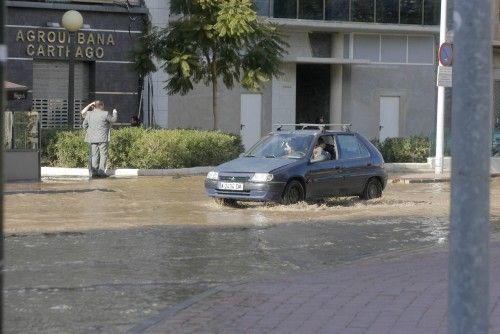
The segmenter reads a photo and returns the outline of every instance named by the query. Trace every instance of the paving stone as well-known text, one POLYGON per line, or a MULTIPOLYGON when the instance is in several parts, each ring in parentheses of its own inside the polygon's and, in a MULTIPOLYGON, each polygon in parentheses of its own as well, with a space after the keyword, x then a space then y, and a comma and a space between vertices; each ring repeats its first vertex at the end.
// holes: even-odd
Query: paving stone
MULTIPOLYGON (((254 283, 250 282, 221 289, 218 293, 208 296, 185 309, 172 313, 149 327, 144 333, 279 333, 315 333, 418 334, 447 333, 446 311, 447 305, 447 258, 446 249, 430 249, 411 252, 395 252, 312 273, 299 273, 282 278, 276 277, 254 283)), ((500 275, 500 241, 495 241, 490 245, 491 271, 491 323, 490 333, 500 333, 500 282, 494 274, 500 275)))

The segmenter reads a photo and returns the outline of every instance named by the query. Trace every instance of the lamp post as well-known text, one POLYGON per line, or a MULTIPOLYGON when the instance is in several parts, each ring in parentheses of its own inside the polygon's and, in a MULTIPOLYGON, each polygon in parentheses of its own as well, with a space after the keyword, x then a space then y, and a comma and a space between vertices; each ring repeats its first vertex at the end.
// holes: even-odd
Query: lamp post
POLYGON ((83 17, 78 11, 74 10, 70 10, 65 12, 62 18, 62 24, 67 31, 69 35, 69 39, 68 43, 69 49, 68 59, 69 69, 68 94, 68 126, 72 129, 74 126, 74 66, 75 48, 75 44, 76 32, 82 28, 83 22, 83 17))

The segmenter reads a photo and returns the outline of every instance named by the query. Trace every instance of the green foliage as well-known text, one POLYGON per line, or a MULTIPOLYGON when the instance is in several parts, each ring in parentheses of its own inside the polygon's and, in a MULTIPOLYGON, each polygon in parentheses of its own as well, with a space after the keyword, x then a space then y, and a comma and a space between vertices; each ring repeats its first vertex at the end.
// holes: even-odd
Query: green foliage
MULTIPOLYGON (((111 168, 137 168, 148 169, 179 168, 214 165, 230 160, 238 156, 243 150, 240 137, 235 135, 222 133, 218 131, 172 130, 133 128, 124 128, 112 130, 108 163, 111 168)), ((87 167, 89 150, 88 144, 84 143, 83 131, 59 131, 46 137, 44 142, 48 144, 44 151, 44 165, 67 167, 87 167)))
POLYGON ((142 128, 138 127, 128 127, 119 129, 111 131, 111 140, 109 144, 109 151, 108 164, 117 168, 126 168, 131 166, 131 158, 130 154, 136 148, 136 143, 140 140, 142 136, 146 135, 146 130, 142 128))
MULTIPOLYGON (((181 14, 178 20, 171 22, 166 29, 153 28, 143 39, 144 51, 149 56, 153 55, 163 62, 161 66, 169 75, 166 88, 170 94, 185 94, 192 90, 196 83, 202 82, 206 85, 213 85, 215 93, 217 90, 218 80, 222 79, 225 86, 230 89, 234 86, 235 82, 240 82, 246 89, 257 90, 272 77, 280 74, 281 59, 286 52, 287 45, 275 25, 258 19, 252 0, 171 0, 171 12, 181 14)), ((216 128, 217 108, 214 102, 214 129, 216 128)), ((216 102, 216 96, 212 97, 216 102)))
POLYGON ((382 154, 384 158, 385 162, 397 162, 401 163, 412 162, 425 162, 430 153, 430 142, 428 137, 413 136, 411 137, 388 138, 381 143, 377 141, 373 142, 382 154))
POLYGON ((56 129, 41 129, 41 162, 42 166, 53 166, 52 162, 56 161, 57 157, 55 155, 55 140, 58 130, 56 129))
POLYGON ((88 146, 84 141, 84 132, 81 130, 65 130, 56 132, 51 146, 54 152, 48 153, 56 158, 57 164, 51 164, 60 167, 67 167, 71 168, 87 166, 89 154, 89 150, 88 146))
POLYGON ((243 37, 252 33, 255 31, 252 23, 256 21, 257 16, 250 0, 229 0, 223 1, 218 5, 219 10, 217 17, 217 22, 214 26, 215 31, 217 31, 219 37, 231 36, 243 37))

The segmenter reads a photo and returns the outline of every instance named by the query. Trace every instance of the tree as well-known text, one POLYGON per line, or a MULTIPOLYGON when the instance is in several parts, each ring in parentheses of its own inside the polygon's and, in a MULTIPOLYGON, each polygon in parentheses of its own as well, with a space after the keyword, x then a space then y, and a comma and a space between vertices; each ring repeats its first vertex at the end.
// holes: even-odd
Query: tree
POLYGON ((258 18, 252 0, 171 0, 171 13, 179 13, 179 18, 163 29, 155 28, 143 38, 146 52, 157 57, 161 62, 160 66, 169 74, 166 87, 169 94, 185 94, 193 89, 195 83, 203 82, 207 86, 212 85, 213 129, 218 129, 218 110, 217 99, 219 79, 230 90, 237 82, 247 89, 255 91, 273 76, 280 75, 281 60, 288 45, 277 30, 277 26, 258 18))

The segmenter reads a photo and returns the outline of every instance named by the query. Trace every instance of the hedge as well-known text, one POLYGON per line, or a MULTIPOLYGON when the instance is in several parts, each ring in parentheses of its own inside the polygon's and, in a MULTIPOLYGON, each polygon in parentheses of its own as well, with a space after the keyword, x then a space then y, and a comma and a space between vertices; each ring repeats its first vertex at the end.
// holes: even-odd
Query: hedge
MULTIPOLYGON (((223 133, 218 131, 174 130, 134 128, 122 128, 112 130, 109 152, 108 164, 110 168, 131 168, 152 169, 177 168, 216 165, 235 158, 244 150, 239 136, 223 133)), ((86 167, 88 163, 89 146, 84 141, 84 132, 80 130, 62 130, 43 131, 42 140, 42 163, 47 166, 70 167, 86 167)))
POLYGON ((411 162, 426 162, 428 157, 430 156, 430 142, 429 138, 421 136, 413 136, 411 137, 406 137, 388 138, 383 141, 384 142, 372 141, 384 157, 385 162, 398 162, 402 163, 411 162))

